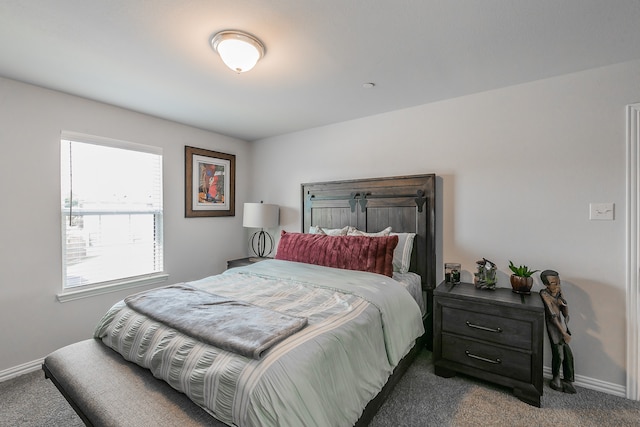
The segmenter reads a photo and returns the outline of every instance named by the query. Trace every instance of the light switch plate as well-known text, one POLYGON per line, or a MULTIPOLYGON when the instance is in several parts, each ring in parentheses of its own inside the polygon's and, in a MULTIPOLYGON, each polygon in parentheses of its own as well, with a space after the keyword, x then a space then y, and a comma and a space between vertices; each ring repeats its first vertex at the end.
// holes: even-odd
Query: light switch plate
POLYGON ((614 203, 590 203, 589 220, 614 220, 614 203))

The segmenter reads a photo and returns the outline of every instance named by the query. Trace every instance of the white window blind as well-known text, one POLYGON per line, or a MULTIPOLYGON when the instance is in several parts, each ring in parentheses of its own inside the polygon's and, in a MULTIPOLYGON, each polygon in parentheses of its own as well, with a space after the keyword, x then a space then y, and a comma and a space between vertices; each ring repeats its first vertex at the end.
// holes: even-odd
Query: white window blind
POLYGON ((78 134, 63 132, 61 139, 61 203, 63 259, 63 289, 76 289, 80 287, 103 286, 159 273, 163 268, 162 152, 160 148, 78 134))

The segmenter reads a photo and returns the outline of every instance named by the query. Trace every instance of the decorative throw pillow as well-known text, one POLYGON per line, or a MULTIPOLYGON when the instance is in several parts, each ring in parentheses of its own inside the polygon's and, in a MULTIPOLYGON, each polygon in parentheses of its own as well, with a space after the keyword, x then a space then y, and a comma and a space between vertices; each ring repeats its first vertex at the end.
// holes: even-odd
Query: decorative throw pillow
POLYGON ((282 230, 275 259, 293 261, 344 269, 372 272, 392 277, 393 271, 393 256, 394 250, 398 243, 398 236, 371 237, 367 236, 330 236, 318 234, 289 233, 282 230))
POLYGON ((406 273, 409 271, 413 246, 413 242, 415 237, 415 233, 391 233, 390 236, 396 235, 399 239, 398 244, 394 250, 393 263, 393 270, 402 273, 406 273))
POLYGON ((361 236, 378 237, 391 235, 390 234, 392 230, 392 227, 388 227, 378 232, 372 233, 363 232, 363 231, 352 228, 352 229, 348 231, 347 235, 356 236, 361 236))
POLYGON ((318 226, 311 226, 309 230, 309 234, 319 234, 333 236, 346 235, 351 227, 347 226, 339 229, 331 229, 318 226))

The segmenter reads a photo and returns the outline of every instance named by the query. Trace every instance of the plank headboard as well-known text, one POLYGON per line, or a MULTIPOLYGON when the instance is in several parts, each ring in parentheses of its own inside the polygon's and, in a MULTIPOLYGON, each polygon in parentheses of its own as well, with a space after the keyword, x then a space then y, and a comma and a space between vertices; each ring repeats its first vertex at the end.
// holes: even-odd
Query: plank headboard
POLYGON ((435 218, 435 174, 420 175, 311 183, 302 184, 303 224, 302 232, 308 232, 311 226, 319 226, 329 228, 341 228, 345 226, 352 226, 367 232, 377 232, 391 225, 393 232, 401 233, 406 232, 416 233, 413 250, 410 270, 421 275, 423 290, 433 290, 436 285, 435 218))

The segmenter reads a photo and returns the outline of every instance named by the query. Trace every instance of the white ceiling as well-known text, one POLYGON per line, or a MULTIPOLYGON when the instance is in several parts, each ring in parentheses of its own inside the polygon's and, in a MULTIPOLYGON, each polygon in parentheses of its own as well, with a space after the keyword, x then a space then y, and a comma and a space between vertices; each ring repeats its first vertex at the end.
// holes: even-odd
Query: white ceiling
POLYGON ((248 140, 253 140, 601 66, 640 58, 640 0, 100 0, 0 0, 0 75, 248 140), (212 34, 225 29, 240 29, 258 36, 267 47, 267 54, 252 71, 238 75, 226 68, 208 44, 212 34), (364 82, 375 82, 374 89, 363 89, 364 82))

